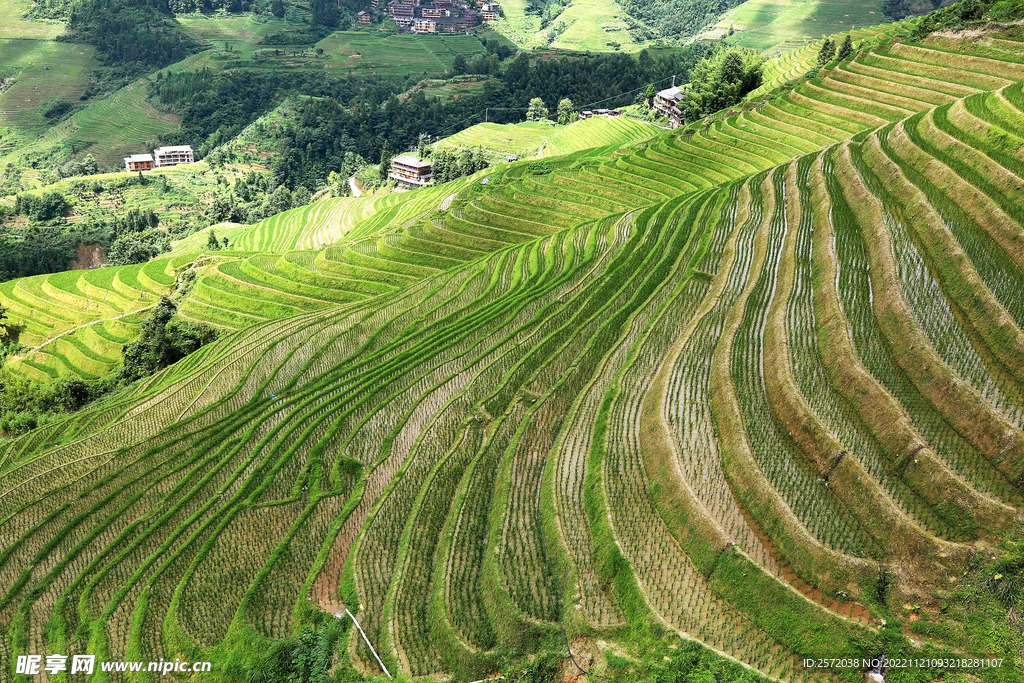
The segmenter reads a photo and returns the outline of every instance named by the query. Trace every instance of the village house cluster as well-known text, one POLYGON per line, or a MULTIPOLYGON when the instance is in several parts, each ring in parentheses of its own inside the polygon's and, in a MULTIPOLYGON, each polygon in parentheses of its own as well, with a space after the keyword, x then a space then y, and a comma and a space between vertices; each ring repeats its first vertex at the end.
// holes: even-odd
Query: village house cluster
MULTIPOLYGON (((401 27, 420 34, 455 33, 466 33, 476 28, 482 22, 492 22, 499 18, 501 10, 499 4, 494 2, 484 2, 480 4, 479 12, 468 5, 451 0, 434 0, 430 5, 419 0, 393 0, 387 4, 388 16, 401 27)), ((365 17, 361 14, 359 18, 360 23, 369 23, 371 15, 365 17)))
POLYGON ((181 146, 166 146, 153 150, 153 154, 134 154, 124 158, 125 170, 131 172, 149 170, 156 168, 173 166, 186 163, 195 163, 193 148, 187 145, 181 146))

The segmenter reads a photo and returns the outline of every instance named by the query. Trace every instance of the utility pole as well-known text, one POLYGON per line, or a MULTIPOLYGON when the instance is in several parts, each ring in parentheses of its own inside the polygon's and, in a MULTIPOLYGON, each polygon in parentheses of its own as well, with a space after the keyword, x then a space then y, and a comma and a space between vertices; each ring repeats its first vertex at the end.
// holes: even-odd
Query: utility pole
POLYGON ((672 79, 672 86, 674 89, 676 82, 676 76, 677 75, 673 74, 672 79))
POLYGON ((485 123, 487 123, 489 119, 489 107, 487 108, 485 108, 485 123))

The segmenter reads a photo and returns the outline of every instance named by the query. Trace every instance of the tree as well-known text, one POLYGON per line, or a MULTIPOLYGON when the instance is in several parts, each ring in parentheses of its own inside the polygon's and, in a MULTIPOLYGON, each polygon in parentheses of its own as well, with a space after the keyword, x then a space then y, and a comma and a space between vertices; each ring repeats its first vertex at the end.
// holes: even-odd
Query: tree
POLYGON ((35 221, 46 221, 55 219, 64 215, 71 206, 67 199, 60 192, 52 191, 44 193, 40 196, 26 194, 16 196, 14 213, 27 216, 35 221))
POLYGON ((834 59, 836 52, 835 42, 830 38, 826 39, 821 48, 817 59, 817 63, 820 67, 826 65, 834 59))
POLYGON ((283 0, 271 0, 270 7, 271 12, 275 17, 282 18, 285 16, 285 6, 283 0))
POLYGON ((208 234, 207 248, 211 250, 220 250, 220 242, 216 235, 215 230, 211 229, 208 234))
POLYGON ((292 193, 286 186, 280 185, 265 199, 261 211, 262 217, 268 217, 282 212, 292 208, 292 193))
POLYGON ((702 118, 714 112, 731 106, 742 100, 743 96, 760 85, 762 80, 761 71, 763 59, 759 54, 753 51, 734 48, 698 62, 690 72, 690 89, 683 107, 685 120, 690 121, 702 118))
POLYGON ((108 259, 112 265, 123 265, 144 263, 149 260, 170 249, 170 241, 165 232, 153 229, 140 232, 132 232, 126 233, 114 240, 107 254, 108 259))
POLYGON ((229 241, 227 237, 223 237, 221 241, 223 249, 227 249, 229 245, 229 241))
POLYGON ((568 98, 562 98, 559 102, 557 110, 557 119, 559 124, 566 125, 576 120, 577 116, 572 100, 568 98))
POLYGON ((387 182, 393 155, 386 140, 381 150, 380 161, 378 172, 380 181, 383 182, 387 182))
POLYGON ((466 58, 462 53, 457 53, 453 61, 452 71, 454 75, 461 75, 466 73, 468 66, 466 58))
POLYGON ((311 5, 311 21, 314 26, 317 25, 329 27, 334 27, 338 26, 340 19, 339 12, 335 0, 312 0, 311 5))
POLYGON ((312 198, 312 192, 304 186, 299 185, 292 194, 292 204, 293 208, 309 204, 312 198))
POLYGON ((742 80, 745 68, 743 56, 739 51, 729 51, 726 54, 719 68, 720 80, 726 83, 737 83, 742 80))
POLYGON ((164 295, 158 302, 149 318, 141 324, 139 339, 124 348, 121 368, 116 375, 118 383, 124 385, 146 376, 177 361, 215 339, 218 333, 211 328, 201 324, 191 323, 176 319, 176 305, 164 295))
POLYGON ((548 110, 544 104, 543 100, 539 97, 534 97, 529 102, 527 113, 527 119, 530 121, 539 121, 548 117, 548 110))
POLYGON ((838 51, 837 57, 841 62, 851 56, 853 52, 853 44, 851 35, 847 34, 838 51))

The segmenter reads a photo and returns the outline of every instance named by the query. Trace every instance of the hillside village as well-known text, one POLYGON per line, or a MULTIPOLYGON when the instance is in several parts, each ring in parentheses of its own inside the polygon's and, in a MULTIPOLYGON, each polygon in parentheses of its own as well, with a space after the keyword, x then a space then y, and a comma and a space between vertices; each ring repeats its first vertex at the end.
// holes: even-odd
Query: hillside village
MULTIPOLYGON (((451 33, 468 33, 482 23, 493 22, 499 18, 501 11, 500 5, 495 2, 484 2, 479 5, 479 11, 466 4, 450 0, 434 0, 429 4, 416 0, 391 0, 386 6, 387 16, 401 28, 420 34, 451 33)), ((376 17, 377 0, 370 3, 373 10, 360 12, 358 16, 361 24, 371 23, 376 17)))

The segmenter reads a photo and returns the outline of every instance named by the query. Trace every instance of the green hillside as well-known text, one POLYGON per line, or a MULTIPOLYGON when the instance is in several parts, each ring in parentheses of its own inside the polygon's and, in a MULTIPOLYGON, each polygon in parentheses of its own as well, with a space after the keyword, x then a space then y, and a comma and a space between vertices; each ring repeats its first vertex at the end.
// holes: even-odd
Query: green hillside
POLYGON ((624 19, 621 7, 613 0, 572 0, 560 3, 532 3, 527 0, 508 0, 502 3, 503 17, 494 24, 494 28, 516 44, 525 48, 542 47, 586 51, 607 51, 613 49, 629 52, 635 52, 648 45, 649 41, 633 39, 629 31, 630 24, 624 19), (527 12, 531 4, 560 6, 559 14, 546 24, 543 17, 527 12))
POLYGON ((769 49, 782 43, 816 40, 827 35, 877 24, 886 19, 880 8, 879 0, 859 0, 855 2, 832 2, 824 0, 748 0, 724 13, 715 28, 718 36, 726 36, 730 28, 736 32, 728 39, 743 47, 758 49, 769 49))
POLYGON ((0 301, 28 349, 6 366, 15 377, 98 376, 110 370, 159 294, 175 295, 183 317, 223 329, 221 339, 155 375, 0 447, 0 661, 31 652, 96 653, 99 659, 213 661, 214 671, 194 680, 277 680, 314 658, 335 672, 295 680, 382 680, 383 668, 406 680, 573 680, 578 665, 612 681, 718 680, 863 681, 866 657, 918 662, 887 669, 886 681, 1020 681, 1024 675, 1024 417, 1024 33, 1017 27, 912 39, 913 23, 858 31, 853 57, 817 68, 815 47, 784 55, 766 67, 766 85, 734 108, 677 130, 632 132, 632 122, 572 124, 543 139, 553 155, 496 166, 457 181, 402 194, 319 201, 248 226, 227 226, 231 248, 206 253, 201 232, 148 264, 25 278, 0 284, 0 301), (698 671, 695 652, 722 657, 698 671), (179 286, 187 269, 198 273, 188 293, 179 286))
POLYGON ((514 155, 522 157, 537 156, 547 157, 568 154, 595 147, 620 146, 650 138, 660 131, 656 126, 623 118, 595 117, 565 126, 551 123, 527 122, 516 124, 481 123, 470 127, 440 141, 435 145, 435 149, 462 150, 481 150, 496 160, 503 160, 509 156, 514 155))

